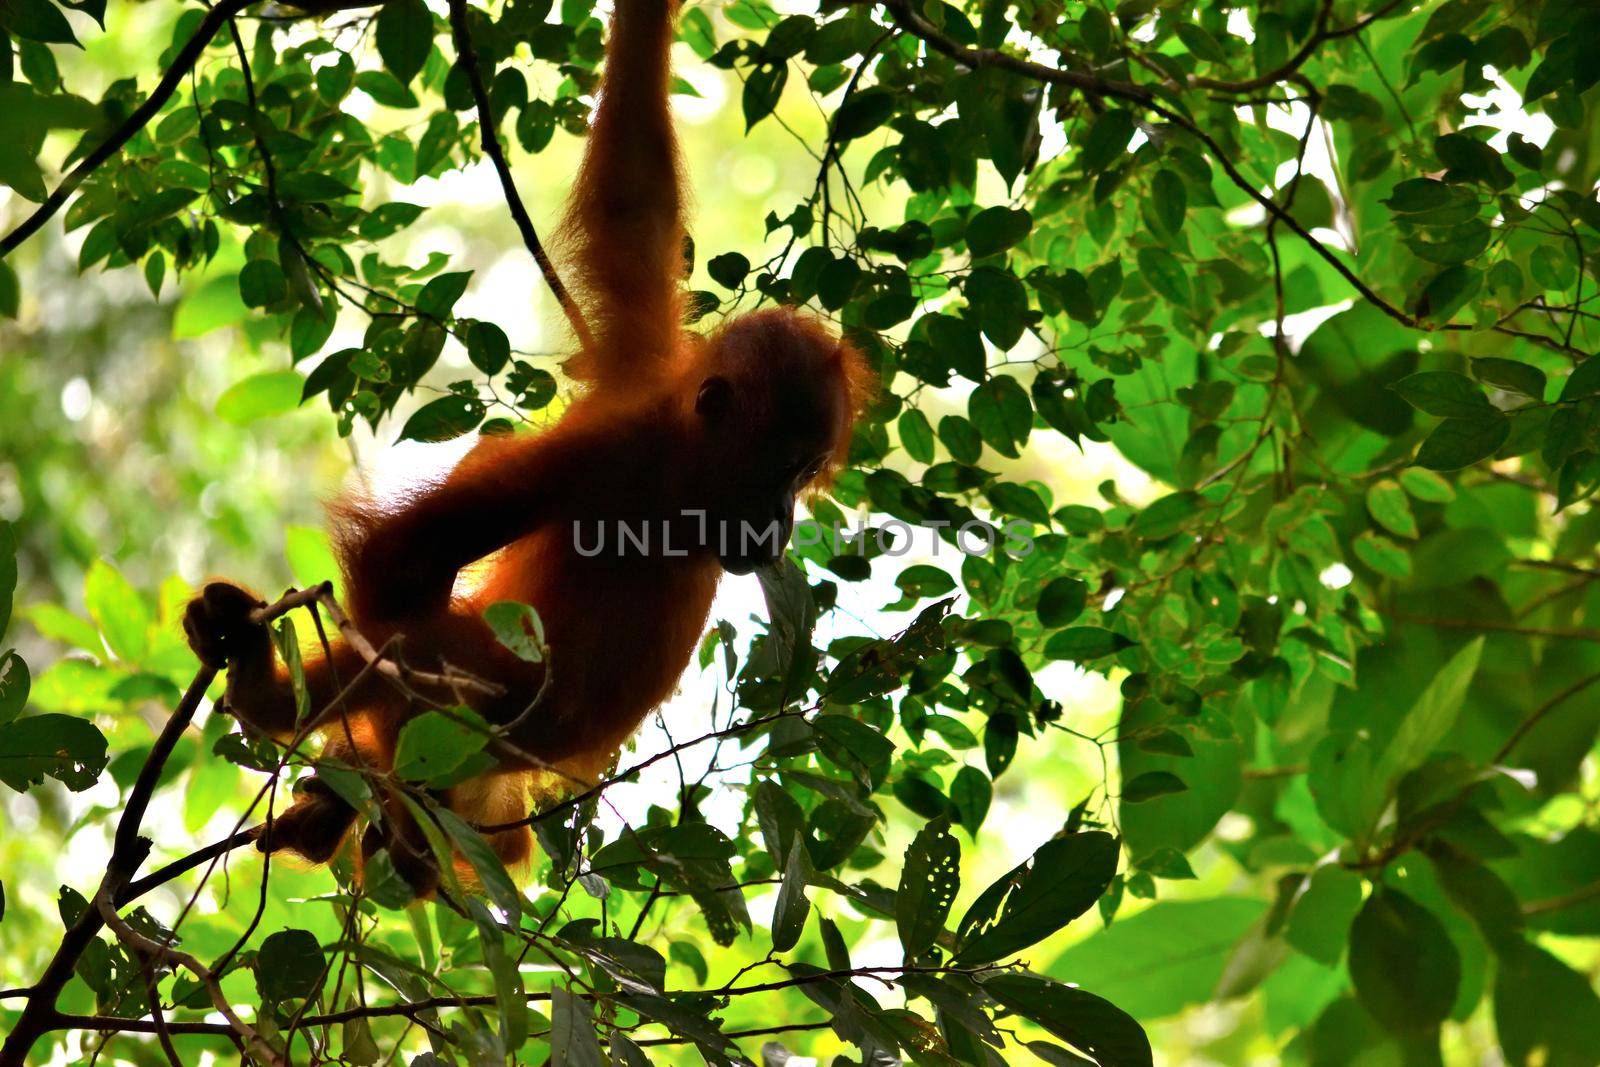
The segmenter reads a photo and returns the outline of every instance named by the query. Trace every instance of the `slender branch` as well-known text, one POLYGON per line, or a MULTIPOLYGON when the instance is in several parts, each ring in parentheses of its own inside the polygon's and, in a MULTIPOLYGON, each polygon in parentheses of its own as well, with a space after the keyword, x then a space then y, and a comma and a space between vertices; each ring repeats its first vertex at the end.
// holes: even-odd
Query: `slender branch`
POLYGON ((1316 28, 1299 50, 1277 69, 1244 81, 1228 81, 1193 75, 1188 76, 1188 84, 1225 93, 1246 93, 1272 86, 1291 77, 1312 57, 1320 46, 1327 41, 1357 34, 1393 12, 1409 0, 1391 0, 1383 6, 1348 26, 1329 28, 1327 24, 1331 16, 1332 0, 1325 0, 1318 14, 1316 28))
MULTIPOLYGON (((943 33, 916 13, 908 0, 881 0, 897 25, 948 57, 972 69, 991 67, 1008 70, 1032 79, 1065 85, 1078 90, 1143 104, 1150 104, 1155 96, 1149 89, 1130 82, 1105 78, 1084 72, 1047 66, 994 49, 965 47, 943 33)), ((856 3, 872 3, 878 0, 855 0, 856 3)))
MULTIPOLYGON (((1405 327, 1423 332, 1477 330, 1476 326, 1465 324, 1430 325, 1385 300, 1291 214, 1267 196, 1234 165, 1229 153, 1217 140, 1190 119, 1157 102, 1155 94, 1145 86, 1054 67, 1021 58, 998 50, 969 48, 955 41, 915 12, 908 0, 855 0, 859 3, 881 2, 898 26, 925 42, 931 48, 972 69, 990 67, 1007 70, 1036 81, 1063 85, 1088 93, 1096 93, 1140 105, 1200 141, 1231 182, 1274 218, 1301 238, 1313 252, 1330 265, 1365 300, 1405 327)), ((1498 324, 1488 328, 1504 335, 1520 338, 1575 358, 1586 358, 1589 353, 1549 336, 1498 324)))
MULTIPOLYGON (((983 975, 1006 969, 1003 965, 955 966, 914 966, 873 966, 825 971, 740 987, 686 991, 675 995, 686 997, 714 996, 731 997, 783 990, 829 981, 871 978, 891 984, 899 977, 910 974, 934 974, 983 975)), ((301 1021, 301 1027, 319 1027, 363 1019, 413 1015, 439 1009, 496 1006, 499 1000, 494 993, 432 997, 391 1004, 357 1006, 337 1011, 305 1016, 301 1021)), ((154 1025, 150 1021, 101 1016, 53 1014, 54 1028, 155 1033, 154 1025)), ((168 1022, 171 1033, 220 1034, 230 1032, 230 1027, 219 1024, 168 1022)), ((524 993, 524 1000, 532 1004, 552 999, 548 990, 524 993)), ((727 1037, 752 1036, 779 1030, 775 1029, 728 1033, 727 1037)), ((604 994, 578 991, 575 995, 589 1001, 602 998, 604 994)))
MULTIPOLYGON (((735 1040, 754 1037, 801 1031, 812 1031, 830 1028, 834 1023, 827 1021, 805 1023, 793 1023, 735 1031, 724 1031, 722 1036, 735 1040)), ((692 1038, 673 1036, 633 1040, 633 1044, 639 1047, 647 1047, 680 1044, 696 1040, 692 1038)))
MULTIPOLYGON (((214 1007, 227 1021, 232 1030, 268 1064, 283 1066, 286 1062, 273 1047, 263 1040, 257 1031, 237 1015, 221 988, 219 976, 194 956, 153 940, 139 933, 118 916, 108 897, 103 892, 95 898, 93 906, 113 933, 133 950, 184 968, 192 973, 206 989, 214 1007)), ((159 1018, 153 1018, 153 1023, 159 1035, 167 1027, 159 1018)))
POLYGON ((1451 629, 1485 633, 1508 633, 1533 637, 1578 640, 1600 643, 1600 629, 1581 627, 1564 628, 1527 626, 1495 620, 1412 615, 1380 606, 1378 610, 1383 614, 1398 621, 1444 629, 1451 629))
POLYGON ((1600 880, 1562 895, 1537 901, 1528 902, 1522 906, 1522 913, 1527 916, 1545 914, 1581 904, 1600 897, 1600 880))
POLYGON ((469 82, 477 110, 482 148, 494 166, 509 210, 525 245, 534 259, 566 317, 581 347, 586 350, 593 348, 593 337, 579 307, 559 276, 538 235, 517 187, 498 136, 491 102, 485 87, 476 51, 472 42, 466 0, 449 0, 449 14, 453 41, 461 67, 469 82))
POLYGON ((62 208, 75 190, 98 168, 114 155, 152 120, 176 91, 214 37, 233 16, 245 8, 253 0, 222 0, 209 9, 194 32, 184 44, 152 92, 111 134, 80 161, 34 211, 0 240, 1 260, 35 233, 62 208))
MULTIPOLYGON (((399 683, 441 687, 452 690, 459 697, 463 691, 488 696, 502 695, 505 687, 448 665, 440 672, 423 671, 408 666, 396 658, 382 655, 354 625, 333 597, 331 583, 325 582, 310 590, 301 591, 299 604, 315 600, 325 608, 348 644, 381 674, 399 683)), ((279 604, 294 598, 297 594, 289 594, 279 604)))
POLYGON ((536 811, 523 818, 506 823, 475 827, 480 833, 489 834, 544 822, 591 799, 610 787, 634 776, 651 766, 667 758, 674 758, 683 751, 709 741, 738 735, 787 717, 803 715, 807 709, 796 708, 777 712, 703 734, 690 740, 672 746, 645 759, 612 777, 595 783, 583 791, 543 811, 536 811))
POLYGON ((1278 766, 1260 767, 1246 767, 1241 772, 1241 777, 1246 780, 1268 780, 1295 776, 1306 773, 1309 765, 1303 764, 1291 764, 1278 766))
POLYGON ((1567 700, 1600 681, 1600 671, 1579 679, 1549 698, 1524 719, 1496 752, 1490 763, 1501 764, 1529 732, 1552 711, 1567 700))
MULTIPOLYGON (((201 667, 152 747, 129 794, 114 835, 113 849, 95 898, 114 899, 148 854, 152 843, 139 835, 140 824, 164 767, 200 705, 217 672, 212 667, 201 667)), ((77 962, 105 923, 98 909, 90 905, 65 933, 45 970, 27 994, 27 1002, 14 1028, 0 1047, 0 1067, 21 1067, 37 1039, 53 1026, 58 996, 73 974, 77 962)))
POLYGON ((166 865, 147 876, 129 882, 114 898, 114 903, 120 907, 142 896, 155 888, 179 877, 187 872, 229 852, 252 843, 261 832, 262 826, 258 825, 238 832, 201 848, 180 859, 166 865))
MULTIPOLYGON (((172 754, 196 714, 218 672, 202 664, 151 748, 129 792, 113 836, 112 851, 93 899, 100 904, 89 905, 66 932, 36 983, 23 992, 27 1001, 15 1026, 0 1046, 0 1067, 21 1067, 40 1035, 62 1026, 56 1003, 84 951, 106 923, 105 910, 114 911, 112 903, 134 899, 128 892, 135 885, 145 888, 181 873, 212 857, 213 853, 188 865, 182 860, 135 884, 132 880, 151 850, 152 842, 139 832, 151 799, 172 754)), ((295 591, 252 614, 255 621, 266 623, 293 609, 325 596, 331 602, 331 586, 326 583, 311 590, 295 591)), ((217 856, 227 849, 213 847, 217 856)))

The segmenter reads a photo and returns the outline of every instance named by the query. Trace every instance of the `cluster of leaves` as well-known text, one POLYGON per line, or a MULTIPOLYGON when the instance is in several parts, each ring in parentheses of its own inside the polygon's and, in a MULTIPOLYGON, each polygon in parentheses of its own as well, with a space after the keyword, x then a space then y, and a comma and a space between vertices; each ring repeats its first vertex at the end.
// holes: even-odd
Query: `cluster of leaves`
MULTIPOLYGON (((1221 3, 866 3, 781 18, 755 0, 685 11, 679 33, 697 57, 740 78, 745 125, 773 122, 787 93, 815 93, 829 114, 814 190, 764 227, 771 254, 730 249, 708 258, 692 314, 705 318, 766 299, 829 314, 876 365, 884 387, 833 490, 795 540, 799 564, 766 585, 771 622, 742 655, 726 624, 706 640, 704 665, 721 657, 738 703, 699 744, 737 743, 751 782, 735 828, 707 821, 705 781, 618 835, 601 832, 593 793, 538 820, 548 892, 521 895, 472 829, 422 810, 434 848, 465 857, 487 898, 409 914, 424 955, 397 954, 384 915, 401 897, 380 867, 343 891, 333 927, 197 947, 258 978, 264 1033, 369 1063, 402 1029, 329 974, 354 959, 408 1003, 440 1060, 550 1054, 555 1062, 642 1061, 640 1030, 693 1046, 712 1063, 736 1057, 727 1022, 757 995, 798 989, 862 1062, 1007 1063, 1012 1022, 1047 1063, 1148 1064, 1144 1024, 1205 1001, 1257 997, 1286 1062, 1437 1061, 1442 1042, 1489 1031, 1508 1063, 1594 1063, 1600 997, 1546 935, 1600 936, 1600 834, 1591 809, 1597 720, 1585 695, 1600 679, 1597 537, 1600 226, 1593 113, 1595 10, 1581 0, 1221 3), (986 817, 1024 743, 1115 759, 1118 776, 1058 816, 1059 834, 954 915, 961 844, 995 839, 986 817), (816 618, 892 565, 898 523, 987 548, 894 574, 909 623, 896 637, 813 641, 816 618), (1159 489, 1104 483, 1097 501, 1064 500, 1031 458, 1052 436, 1110 445, 1159 489), (697 909, 706 935, 751 968, 786 956, 776 982, 708 987, 705 941, 640 938, 648 915, 679 898, 697 909), (1114 732, 1087 737, 1056 697, 1064 663, 1117 677, 1124 705, 1114 732), (887 1007, 858 983, 845 928, 893 924, 905 961, 882 970, 907 999, 887 1007), (1107 927, 1061 953, 1039 944, 1094 907, 1107 927), (1195 869, 1233 871, 1233 894, 1194 899, 1195 869), (757 933, 745 897, 777 886, 772 923, 757 933), (563 979, 530 991, 524 957, 551 962, 563 979), (858 508, 876 525, 846 545, 830 538, 858 508), (866 186, 893 190, 896 217, 863 201, 866 186), (895 885, 874 879, 908 837, 895 885)), ((240 419, 323 395, 345 425, 387 417, 454 343, 481 373, 411 414, 401 434, 433 440, 512 420, 551 401, 557 379, 512 352, 501 329, 452 316, 471 279, 442 259, 404 265, 385 252, 423 213, 356 194, 379 172, 403 184, 466 165, 479 138, 472 94, 439 12, 394 0, 339 22, 260 21, 252 48, 218 46, 156 118, 81 185, 65 224, 88 227, 80 265, 142 263, 147 281, 196 270, 270 322, 309 373, 268 371, 225 399, 240 419), (368 320, 361 347, 323 353, 341 306, 368 320)), ((532 153, 582 123, 603 33, 587 6, 533 1, 469 12, 499 135, 532 153), (536 95, 522 71, 549 66, 560 87, 536 95)), ((44 129, 84 129, 78 159, 130 113, 132 81, 89 105, 59 83, 54 0, 27 0, 0 13, 18 58, 0 180, 36 200, 44 129)), ((414 722, 397 775, 416 787, 447 784, 472 770, 489 734, 465 709, 441 709, 414 722)), ((149 1010, 138 969, 106 965, 98 1009, 125 1019, 149 1010)), ((248 768, 281 772, 283 754, 208 735, 205 743, 248 768)), ((95 655, 122 663, 129 624, 106 612, 95 655)), ((175 24, 169 65, 204 17, 188 10, 175 24)), ((78 691, 64 681, 40 707, 65 710, 78 691)), ((197 990, 173 978, 163 998, 187 1007, 197 990)), ((342 791, 365 807, 372 791, 352 774, 342 791)))

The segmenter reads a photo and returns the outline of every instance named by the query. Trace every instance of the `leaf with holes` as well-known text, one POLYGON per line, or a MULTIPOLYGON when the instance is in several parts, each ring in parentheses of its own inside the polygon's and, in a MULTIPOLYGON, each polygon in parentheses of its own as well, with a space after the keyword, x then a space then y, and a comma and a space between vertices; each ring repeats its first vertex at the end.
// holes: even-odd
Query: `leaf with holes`
POLYGON ((940 818, 927 823, 914 839, 906 853, 894 909, 900 939, 907 961, 915 959, 932 947, 944 924, 959 888, 960 845, 948 831, 948 819, 940 818))
POLYGON ((961 924, 965 943, 955 959, 967 965, 995 962, 1043 940, 1091 908, 1107 888, 1116 872, 1120 846, 1116 838, 1100 830, 1056 837, 1039 848, 1028 863, 1001 879, 976 901, 961 924), (998 916, 991 926, 980 918, 980 905, 988 907, 991 916, 998 907, 998 916))

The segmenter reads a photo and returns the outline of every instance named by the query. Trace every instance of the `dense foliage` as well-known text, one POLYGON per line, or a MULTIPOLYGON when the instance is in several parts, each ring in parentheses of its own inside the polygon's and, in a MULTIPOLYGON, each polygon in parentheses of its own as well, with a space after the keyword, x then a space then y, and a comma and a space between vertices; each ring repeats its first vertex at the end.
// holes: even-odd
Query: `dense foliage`
MULTIPOLYGON (((206 686, 173 623, 188 586, 139 587, 103 558, 85 569, 81 615, 44 600, 24 612, 48 666, 34 682, 16 651, 0 662, 0 783, 0 809, 37 847, 0 852, 4 1048, 160 1063, 239 1048, 259 1062, 438 1063, 787 1062, 790 1048, 848 1063, 1149 1065, 1155 1052, 1321 1065, 1464 1062, 1494 1045, 1510 1064, 1598 1063, 1600 620, 1600 363, 1597 8, 1583 0, 1320 0, 855 2, 790 14, 741 0, 685 8, 678 65, 727 71, 751 135, 821 103, 800 199, 689 248, 700 324, 765 300, 806 306, 838 322, 878 369, 882 388, 841 475, 766 592, 765 632, 713 629, 700 665, 725 672, 730 700, 666 746, 624 754, 615 778, 535 818, 544 855, 516 882, 458 819, 430 823, 439 852, 468 862, 439 902, 410 906, 392 877, 267 866, 192 839, 219 811, 235 832, 258 822, 315 755, 258 743, 201 706, 206 686), (618 810, 609 783, 699 751, 672 804, 618 810), (61 887, 38 847, 52 833, 93 839, 105 882, 61 887), (1059 438, 1126 461, 1094 496, 1075 495, 1059 438), (1088 730, 1071 699, 1086 670, 1121 687, 1115 725, 1088 730), (892 636, 851 626, 853 590, 893 581, 892 636), (1008 825, 992 809, 1049 823, 1048 840, 1012 868, 1008 825), (1202 1003, 1224 1014, 1207 1036, 1164 1021, 1202 1003), (935 531, 946 551, 902 558, 912 525, 935 531), (1099 783, 1050 810, 1075 774, 1099 783), (178 823, 144 817, 164 797, 178 823)), ((159 55, 129 55, 110 80, 72 57, 108 17, 105 0, 0 1, 0 182, 7 186, 0 303, 21 353, 54 284, 89 289, 132 270, 157 294, 183 286, 186 336, 238 321, 258 355, 215 405, 222 421, 256 426, 305 404, 332 410, 332 429, 430 441, 514 429, 565 402, 559 360, 455 309, 480 279, 408 240, 432 215, 407 194, 475 164, 484 149, 536 155, 583 131, 604 43, 602 14, 568 1, 171 5, 159 55), (37 232, 66 229, 82 279, 66 283, 12 253, 37 232)), ((0 547, 0 636, 21 559, 47 589, 61 544, 96 553, 36 473, 26 473, 0 547)), ((436 712, 408 726, 395 773, 417 796, 471 767, 486 735, 436 712)), ((332 577, 325 546, 300 529, 288 547, 302 585, 332 577)), ((74 460, 3 429, 17 472, 74 460)), ((286 651, 330 622, 317 607, 280 616, 286 651)), ((204 486, 229 460, 210 446, 188 462, 204 486)))

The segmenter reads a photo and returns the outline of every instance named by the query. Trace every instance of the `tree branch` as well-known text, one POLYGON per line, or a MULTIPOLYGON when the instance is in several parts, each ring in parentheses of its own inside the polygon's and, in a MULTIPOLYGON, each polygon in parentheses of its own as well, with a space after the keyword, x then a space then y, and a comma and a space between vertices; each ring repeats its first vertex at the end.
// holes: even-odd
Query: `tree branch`
MULTIPOLYGON (((1313 236, 1307 228, 1263 192, 1233 164, 1228 152, 1206 131, 1186 117, 1157 102, 1155 94, 1144 86, 1076 71, 1052 67, 993 49, 972 49, 958 43, 915 13, 908 0, 855 0, 859 3, 882 3, 896 24, 940 53, 972 69, 991 67, 1010 71, 1036 81, 1067 86, 1088 93, 1098 94, 1140 105, 1199 140, 1231 182, 1279 222, 1296 234, 1365 300, 1405 327, 1423 332, 1476 330, 1469 324, 1430 325, 1383 299, 1327 246, 1313 236)), ((1588 353, 1549 336, 1495 324, 1492 331, 1522 339, 1576 358, 1586 358, 1588 353)), ((1327 35, 1343 36, 1348 30, 1327 35)))
POLYGON ((541 242, 525 205, 521 198, 496 131, 495 118, 472 42, 466 0, 449 0, 449 14, 453 41, 461 67, 470 85, 478 115, 481 144, 484 152, 494 166, 509 210, 525 245, 534 259, 566 317, 581 347, 586 350, 593 347, 593 338, 581 311, 560 277, 541 242))
POLYGON ((687 749, 709 741, 738 735, 787 717, 803 715, 807 709, 790 709, 755 718, 722 729, 709 732, 670 747, 645 759, 612 777, 593 784, 583 791, 543 811, 530 813, 525 818, 506 823, 475 827, 480 833, 489 834, 537 824, 573 808, 598 795, 611 786, 631 778, 647 768, 665 759, 673 757, 687 749))
MULTIPOLYGON (((217 672, 213 668, 202 665, 150 751, 133 786, 115 832, 112 853, 95 898, 114 899, 148 854, 152 843, 139 835, 140 824, 158 780, 180 737, 185 733, 217 672)), ((27 994, 27 1002, 16 1025, 0 1047, 0 1067, 22 1067, 28 1052, 43 1033, 54 1027, 57 997, 73 974, 76 963, 105 923, 99 910, 91 904, 65 933, 46 969, 27 994)))
MULTIPOLYGON (((103 891, 97 895, 92 906, 117 937, 132 950, 183 968, 191 972, 206 989, 214 1007, 227 1021, 232 1030, 265 1062, 276 1067, 284 1067, 285 1060, 257 1031, 237 1015, 220 986, 220 977, 193 956, 144 936, 136 931, 118 916, 108 896, 103 891)), ((167 1025, 156 1013, 151 1020, 158 1034, 169 1033, 167 1025)), ((152 1010, 158 1012, 160 1007, 152 1000, 152 1010)))
POLYGON ((1594 673, 1577 680, 1548 699, 1524 719, 1497 751, 1490 762, 1494 764, 1502 763, 1530 731, 1552 711, 1567 700, 1600 681, 1600 673, 1594 673))
POLYGON ((0 259, 4 258, 36 232, 63 207, 74 191, 98 168, 113 156, 134 136, 148 124, 172 96, 214 37, 231 18, 246 7, 253 0, 222 0, 210 8, 194 32, 179 51, 151 94, 102 142, 78 163, 34 211, 0 240, 0 259))
MULTIPOLYGON (((103 914, 114 902, 131 900, 132 878, 149 853, 153 843, 140 834, 142 820, 168 761, 193 719, 218 671, 210 666, 201 666, 148 753, 131 789, 116 828, 106 871, 92 899, 106 906, 91 903, 66 932, 40 978, 25 993, 26 1003, 15 1027, 0 1046, 0 1067, 21 1067, 40 1035, 62 1026, 56 1004, 80 957, 107 922, 103 914)), ((268 623, 289 611, 325 596, 331 602, 331 586, 326 583, 311 590, 295 591, 254 613, 255 620, 268 623)), ((210 854, 191 863, 183 860, 160 871, 162 882, 210 858, 210 854)), ((159 884, 154 874, 137 885, 159 884)), ((218 855, 227 849, 211 846, 218 855)))

